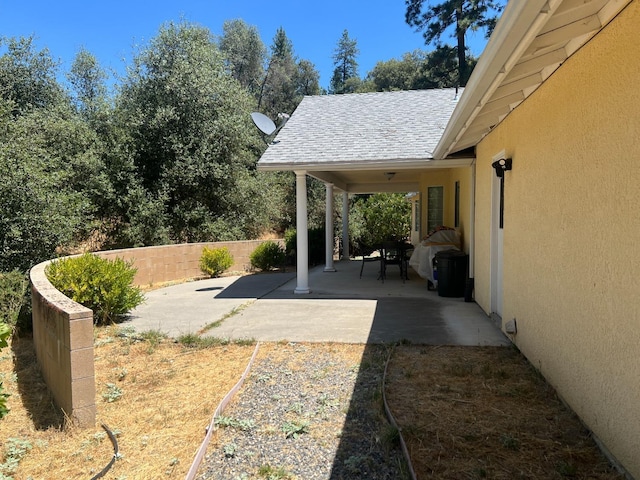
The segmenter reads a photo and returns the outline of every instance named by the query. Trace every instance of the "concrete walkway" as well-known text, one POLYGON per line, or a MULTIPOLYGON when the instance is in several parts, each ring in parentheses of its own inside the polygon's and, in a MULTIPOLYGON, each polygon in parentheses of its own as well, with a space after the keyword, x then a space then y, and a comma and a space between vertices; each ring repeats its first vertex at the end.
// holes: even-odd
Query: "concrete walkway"
POLYGON ((296 284, 295 273, 272 273, 235 277, 226 277, 185 283, 147 292, 146 303, 134 310, 128 323, 138 331, 159 330, 175 338, 191 332, 222 338, 270 341, 373 343, 389 343, 404 340, 419 344, 440 345, 510 345, 509 341, 476 304, 466 302, 461 298, 444 298, 427 289, 426 282, 410 270, 410 279, 403 282, 396 268, 389 267, 385 283, 377 279, 377 264, 365 263, 363 277, 359 278, 361 261, 337 261, 336 272, 324 272, 322 267, 311 269, 309 275, 310 294, 293 294, 296 284), (219 326, 207 328, 217 321, 219 326))

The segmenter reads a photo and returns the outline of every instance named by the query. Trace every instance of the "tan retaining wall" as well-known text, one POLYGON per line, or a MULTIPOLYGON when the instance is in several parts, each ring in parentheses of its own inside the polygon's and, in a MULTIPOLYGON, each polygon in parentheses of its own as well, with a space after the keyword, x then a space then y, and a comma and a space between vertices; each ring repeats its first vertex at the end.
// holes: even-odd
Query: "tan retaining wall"
MULTIPOLYGON (((73 301, 55 289, 45 276, 46 261, 32 268, 30 274, 32 288, 33 332, 36 355, 44 378, 58 406, 78 425, 89 427, 94 426, 96 418, 94 361, 93 352, 93 311, 73 301)), ((108 259, 121 258, 132 262, 138 270, 134 282, 140 286, 186 279, 201 276, 199 261, 204 246, 219 248, 227 247, 235 259, 230 271, 247 271, 250 265, 249 256, 262 241, 250 241, 197 243, 135 248, 100 252, 95 254, 108 259)))
MULTIPOLYGON (((250 267, 249 255, 264 241, 260 240, 250 240, 246 241, 195 243, 145 247, 97 252, 95 254, 108 259, 121 258, 125 260, 132 260, 138 271, 134 280, 137 285, 142 286, 197 277, 203 275, 199 267, 199 260, 204 247, 215 248, 227 247, 234 258, 234 263, 228 271, 247 272, 250 267)), ((279 242, 283 244, 281 240, 273 240, 279 242)))
POLYGON ((32 289, 32 315, 34 346, 41 371, 58 407, 81 426, 94 426, 96 417, 93 342, 93 311, 71 300, 53 287, 46 277, 45 268, 49 262, 44 262, 32 268, 30 274, 32 289))

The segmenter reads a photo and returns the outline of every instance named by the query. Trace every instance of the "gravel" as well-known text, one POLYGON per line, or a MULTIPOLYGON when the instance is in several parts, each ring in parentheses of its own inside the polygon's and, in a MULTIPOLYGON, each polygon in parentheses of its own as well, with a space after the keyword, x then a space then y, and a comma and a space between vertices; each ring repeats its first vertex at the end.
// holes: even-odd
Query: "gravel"
POLYGON ((248 379, 218 421, 218 431, 198 472, 198 480, 223 479, 228 480, 261 478, 270 479, 400 479, 406 478, 406 466, 398 444, 397 434, 384 417, 381 389, 384 366, 388 351, 384 346, 330 345, 279 343, 261 347, 248 379))

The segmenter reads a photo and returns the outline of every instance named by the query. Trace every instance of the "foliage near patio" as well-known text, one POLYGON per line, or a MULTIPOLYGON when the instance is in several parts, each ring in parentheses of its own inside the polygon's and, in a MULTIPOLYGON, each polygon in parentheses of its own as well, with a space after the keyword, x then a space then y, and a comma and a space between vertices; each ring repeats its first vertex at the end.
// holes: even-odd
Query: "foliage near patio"
POLYGON ((410 235, 411 221, 411 205, 405 198, 405 194, 391 193, 380 193, 372 195, 356 197, 353 206, 350 216, 350 237, 353 241, 364 245, 373 246, 387 241, 407 239, 410 235))
POLYGON ((285 265, 285 250, 280 244, 273 241, 266 241, 259 245, 250 255, 250 262, 252 267, 264 271, 268 271, 285 265))
POLYGON ((25 275, 21 272, 17 270, 4 273, 0 271, 0 324, 5 324, 13 330, 17 326, 20 310, 23 304, 29 283, 25 275))
MULTIPOLYGON (((4 173, 0 191, 0 271, 27 270, 38 262, 69 252, 182 242, 250 239, 291 224, 294 175, 255 171, 255 161, 265 148, 248 114, 257 108, 254 92, 238 82, 227 69, 227 59, 209 30, 186 22, 163 24, 156 37, 135 50, 126 77, 117 79, 117 88, 107 88, 108 75, 92 54, 84 49, 79 52, 67 76, 69 83, 64 85, 57 80, 65 76, 48 50, 37 48, 35 38, 0 38, 0 169, 4 173)), ((289 77, 278 76, 280 82, 294 81, 289 77)))

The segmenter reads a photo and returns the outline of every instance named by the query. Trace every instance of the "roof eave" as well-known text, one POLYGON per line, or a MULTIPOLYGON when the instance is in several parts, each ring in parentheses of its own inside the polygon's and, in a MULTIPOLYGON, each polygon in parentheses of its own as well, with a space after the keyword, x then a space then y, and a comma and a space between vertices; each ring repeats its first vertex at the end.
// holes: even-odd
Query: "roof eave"
POLYGON ((446 158, 452 151, 457 141, 463 134, 508 73, 526 48, 544 25, 552 11, 550 3, 560 3, 547 0, 528 0, 524 2, 509 2, 476 66, 454 111, 433 153, 433 158, 437 160, 446 158))
POLYGON ((436 160, 432 158, 410 159, 363 160, 356 161, 316 162, 272 162, 264 163, 258 162, 257 169, 263 171, 324 171, 328 170, 337 171, 372 170, 381 170, 392 169, 396 170, 422 168, 462 167, 471 165, 474 159, 473 156, 460 157, 436 160))

